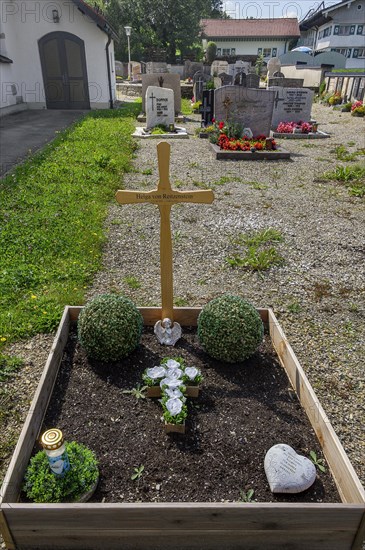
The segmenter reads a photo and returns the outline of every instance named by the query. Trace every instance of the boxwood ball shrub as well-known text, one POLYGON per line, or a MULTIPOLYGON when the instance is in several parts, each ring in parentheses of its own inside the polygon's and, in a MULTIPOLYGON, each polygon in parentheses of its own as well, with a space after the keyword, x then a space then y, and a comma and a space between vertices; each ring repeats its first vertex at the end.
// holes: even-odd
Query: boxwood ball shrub
POLYGON ((261 319, 255 308, 248 302, 238 296, 230 295, 224 295, 210 301, 202 310, 198 319, 198 338, 204 350, 212 357, 219 360, 231 363, 242 361, 249 357, 255 352, 262 341, 263 337, 263 324, 261 319))
POLYGON ((88 302, 79 315, 78 326, 78 337, 89 358, 104 361, 117 361, 126 357, 136 348, 140 341, 143 327, 143 319, 139 311, 131 300, 122 296, 108 294, 104 294, 96 297, 88 302))

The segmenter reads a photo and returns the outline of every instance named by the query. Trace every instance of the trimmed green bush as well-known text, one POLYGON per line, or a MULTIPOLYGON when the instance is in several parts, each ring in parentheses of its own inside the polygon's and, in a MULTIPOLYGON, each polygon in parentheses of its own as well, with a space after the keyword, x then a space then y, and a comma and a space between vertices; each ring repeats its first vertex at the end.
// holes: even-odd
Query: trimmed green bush
POLYGON ((249 357, 256 351, 262 340, 263 336, 263 324, 261 319, 255 308, 248 302, 238 296, 230 295, 224 295, 210 301, 202 310, 198 319, 198 338, 204 350, 211 356, 216 359, 227 362, 232 363, 243 361, 249 357))
POLYGON ((89 301, 79 315, 78 326, 78 337, 81 344, 90 358, 104 361, 117 361, 122 359, 129 355, 139 344, 143 327, 143 319, 139 311, 130 299, 125 297, 111 294, 103 294, 89 301))
POLYGON ((54 474, 50 469, 47 456, 44 450, 40 451, 31 459, 25 474, 23 489, 27 497, 35 502, 40 503, 73 502, 79 500, 81 496, 90 491, 98 480, 99 475, 97 459, 92 451, 83 445, 75 442, 66 443, 66 449, 70 463, 70 469, 61 477, 54 474))

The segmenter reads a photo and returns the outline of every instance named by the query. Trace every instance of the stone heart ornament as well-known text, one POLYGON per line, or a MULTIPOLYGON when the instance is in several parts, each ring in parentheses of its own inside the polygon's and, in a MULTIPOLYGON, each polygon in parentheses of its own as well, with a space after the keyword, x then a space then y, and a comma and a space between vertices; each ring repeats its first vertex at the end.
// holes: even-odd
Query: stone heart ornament
POLYGON ((269 449, 265 456, 264 465, 265 472, 269 483, 270 489, 273 493, 297 493, 302 492, 309 488, 314 482, 316 478, 316 469, 313 463, 307 458, 297 454, 293 448, 285 444, 277 444, 269 449))

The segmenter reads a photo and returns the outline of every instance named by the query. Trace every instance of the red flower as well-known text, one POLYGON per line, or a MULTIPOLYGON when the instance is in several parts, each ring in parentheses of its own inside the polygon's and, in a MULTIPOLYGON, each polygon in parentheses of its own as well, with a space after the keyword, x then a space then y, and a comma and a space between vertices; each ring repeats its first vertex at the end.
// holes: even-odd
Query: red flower
POLYGON ((212 119, 212 123, 215 123, 215 118, 213 117, 212 119))
POLYGON ((222 130, 224 126, 224 122, 223 121, 219 123, 219 130, 222 130))

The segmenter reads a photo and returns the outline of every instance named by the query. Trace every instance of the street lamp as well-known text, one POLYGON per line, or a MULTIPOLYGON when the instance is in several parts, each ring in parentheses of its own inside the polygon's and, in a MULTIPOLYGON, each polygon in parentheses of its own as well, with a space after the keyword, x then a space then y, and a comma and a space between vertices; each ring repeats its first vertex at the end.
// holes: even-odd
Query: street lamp
POLYGON ((131 78, 131 62, 130 43, 130 37, 132 28, 129 26, 125 26, 124 28, 127 36, 128 46, 128 56, 129 60, 128 65, 128 79, 130 82, 131 78))

